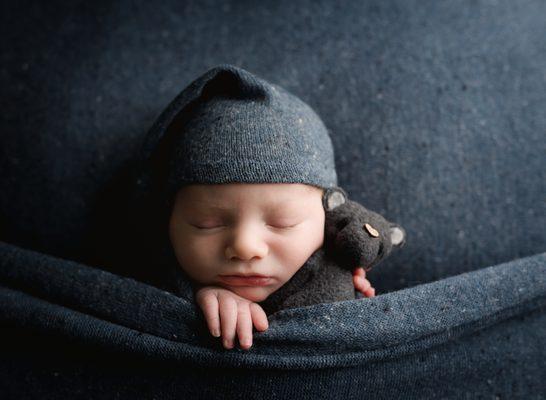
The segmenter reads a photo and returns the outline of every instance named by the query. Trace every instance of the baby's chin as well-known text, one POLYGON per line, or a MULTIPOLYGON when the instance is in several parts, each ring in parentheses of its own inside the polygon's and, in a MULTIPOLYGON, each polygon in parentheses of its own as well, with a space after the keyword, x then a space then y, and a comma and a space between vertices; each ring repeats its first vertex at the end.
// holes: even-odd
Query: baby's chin
POLYGON ((237 287, 225 287, 234 293, 244 298, 253 302, 260 302, 266 299, 273 291, 272 287, 266 286, 246 286, 244 287, 241 286, 237 287))

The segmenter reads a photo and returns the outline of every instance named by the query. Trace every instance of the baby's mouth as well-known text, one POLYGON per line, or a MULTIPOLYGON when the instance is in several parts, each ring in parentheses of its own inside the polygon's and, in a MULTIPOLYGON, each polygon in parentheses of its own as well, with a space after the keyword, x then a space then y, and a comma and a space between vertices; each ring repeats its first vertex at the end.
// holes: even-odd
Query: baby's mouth
POLYGON ((219 275, 220 279, 225 283, 232 286, 265 286, 270 285, 274 278, 271 277, 260 275, 251 276, 251 275, 244 276, 240 275, 219 275))

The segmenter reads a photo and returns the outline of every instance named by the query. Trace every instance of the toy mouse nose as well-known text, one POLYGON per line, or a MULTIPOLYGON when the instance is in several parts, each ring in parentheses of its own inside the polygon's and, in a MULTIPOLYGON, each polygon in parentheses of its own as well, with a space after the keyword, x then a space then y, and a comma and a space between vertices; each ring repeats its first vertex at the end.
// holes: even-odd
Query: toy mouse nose
POLYGON ((391 225, 390 230, 391 242, 393 246, 401 247, 405 245, 407 235, 405 231, 401 226, 397 225, 391 225))

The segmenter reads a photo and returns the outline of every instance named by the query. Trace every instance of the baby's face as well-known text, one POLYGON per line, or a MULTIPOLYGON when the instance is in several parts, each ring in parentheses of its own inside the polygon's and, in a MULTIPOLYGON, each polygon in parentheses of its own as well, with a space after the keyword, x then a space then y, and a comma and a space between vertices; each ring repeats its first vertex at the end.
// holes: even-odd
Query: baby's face
POLYGON ((211 185, 187 185, 177 193, 169 224, 169 236, 177 259, 180 265, 192 279, 203 285, 221 286, 249 300, 257 302, 264 300, 288 281, 315 251, 323 245, 325 216, 322 204, 322 189, 305 184, 259 184, 232 183, 211 185), (225 277, 227 275, 266 275, 269 280, 255 281, 225 277))

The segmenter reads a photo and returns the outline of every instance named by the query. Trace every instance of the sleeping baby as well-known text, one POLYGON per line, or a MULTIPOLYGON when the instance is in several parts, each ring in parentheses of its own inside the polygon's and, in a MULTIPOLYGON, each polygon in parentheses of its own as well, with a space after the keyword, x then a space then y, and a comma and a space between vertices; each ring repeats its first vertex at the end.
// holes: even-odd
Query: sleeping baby
POLYGON ((253 327, 262 332, 268 328, 267 315, 285 309, 359 298, 357 294, 373 298, 375 291, 366 277, 366 272, 388 255, 394 246, 401 246, 406 242, 404 229, 348 198, 347 193, 337 185, 333 148, 327 129, 316 113, 304 102, 285 90, 235 66, 224 64, 210 70, 190 84, 169 106, 165 119, 152 130, 153 155, 151 159, 154 170, 151 174, 159 184, 154 192, 161 194, 159 203, 166 211, 169 243, 175 262, 173 267, 178 277, 190 282, 195 301, 202 311, 211 334, 221 338, 225 348, 233 348, 237 337, 242 350, 251 348, 253 327))

